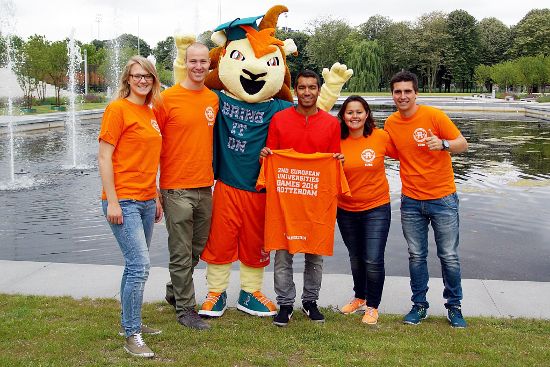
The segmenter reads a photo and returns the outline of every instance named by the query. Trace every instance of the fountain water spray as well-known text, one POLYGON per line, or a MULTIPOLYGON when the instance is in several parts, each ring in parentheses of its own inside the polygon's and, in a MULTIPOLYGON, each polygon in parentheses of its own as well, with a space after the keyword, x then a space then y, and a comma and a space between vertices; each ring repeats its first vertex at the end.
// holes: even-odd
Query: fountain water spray
MULTIPOLYGON (((11 40, 14 29, 12 22, 14 18, 14 3, 10 0, 1 2, 0 28, 5 35, 7 63, 7 67, 9 70, 13 70, 12 42, 11 40)), ((7 108, 9 144, 10 168, 10 181, 12 186, 14 186, 15 180, 15 155, 14 132, 13 109, 13 102, 11 92, 11 90, 8 90, 8 103, 7 108)))
POLYGON ((72 149, 72 167, 78 167, 77 156, 78 133, 77 129, 76 106, 75 102, 77 94, 76 87, 77 89, 76 74, 80 68, 80 64, 82 63, 80 48, 76 43, 74 39, 74 29, 72 30, 70 39, 67 45, 68 59, 68 80, 69 102, 67 120, 67 125, 69 129, 69 136, 72 149))

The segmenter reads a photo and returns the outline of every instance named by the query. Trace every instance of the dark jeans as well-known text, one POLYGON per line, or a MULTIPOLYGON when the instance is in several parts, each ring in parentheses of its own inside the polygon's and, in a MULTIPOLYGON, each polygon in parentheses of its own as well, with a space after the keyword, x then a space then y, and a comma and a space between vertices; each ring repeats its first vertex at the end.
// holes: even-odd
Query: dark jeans
POLYGON ((444 288, 443 297, 447 300, 446 307, 453 306, 460 306, 462 298, 461 273, 458 251, 459 239, 459 200, 456 192, 440 199, 428 200, 418 200, 402 195, 401 200, 401 218, 403 233, 408 244, 410 280, 412 294, 411 301, 415 304, 430 307, 426 297, 428 286, 429 276, 427 263, 428 249, 428 237, 429 223, 432 227, 437 250, 437 255, 440 259, 444 288))
POLYGON ((369 307, 378 308, 381 300, 385 277, 384 255, 391 219, 391 208, 389 203, 365 211, 357 212, 351 212, 338 208, 337 215, 337 220, 340 232, 349 253, 354 286, 355 298, 366 299, 369 307))

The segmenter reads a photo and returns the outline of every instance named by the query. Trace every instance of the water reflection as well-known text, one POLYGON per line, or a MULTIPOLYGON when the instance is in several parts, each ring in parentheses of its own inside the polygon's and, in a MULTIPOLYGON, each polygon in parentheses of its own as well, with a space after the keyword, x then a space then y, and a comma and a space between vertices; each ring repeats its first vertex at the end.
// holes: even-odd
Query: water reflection
MULTIPOLYGON (((466 153, 453 157, 458 189, 461 200, 461 252, 464 278, 527 280, 550 281, 550 235, 547 230, 550 226, 550 210, 546 204, 550 196, 550 124, 527 121, 486 121, 454 118, 457 124, 470 143, 470 150, 466 153)), ((16 142, 19 152, 14 166, 26 173, 18 176, 30 178, 39 184, 29 189, 0 191, 2 200, 0 228, 0 259, 107 264, 122 264, 120 252, 101 213, 99 206, 100 184, 96 161, 99 120, 82 125, 78 148, 89 169, 64 169, 70 158, 66 146, 66 133, 61 129, 18 133, 16 142)), ((399 214, 399 199, 400 185, 397 162, 391 162, 388 169, 391 190, 393 217, 386 253, 387 275, 408 276, 406 245, 402 237, 399 214)), ((151 251, 152 266, 167 266, 166 231, 163 224, 156 226, 151 251)), ((337 232, 334 257, 326 259, 324 269, 328 273, 349 273, 347 252, 337 232)), ((2 136, 0 140, 0 187, 9 180, 9 161, 6 138, 2 136)), ((430 255, 429 266, 433 276, 440 276, 438 259, 430 255)), ((377 121, 383 121, 383 117, 377 116, 377 121)))

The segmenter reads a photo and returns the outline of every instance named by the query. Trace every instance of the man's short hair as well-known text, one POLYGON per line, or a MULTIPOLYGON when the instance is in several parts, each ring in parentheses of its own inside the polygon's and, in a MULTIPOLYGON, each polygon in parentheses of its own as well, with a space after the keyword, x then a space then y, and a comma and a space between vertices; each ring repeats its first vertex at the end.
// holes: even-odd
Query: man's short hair
POLYGON ((411 73, 413 72, 403 70, 397 73, 391 78, 390 83, 390 89, 392 93, 394 88, 394 83, 403 82, 412 82, 414 91, 417 93, 418 91, 418 79, 416 75, 417 74, 411 73))
POLYGON ((199 41, 195 42, 194 42, 186 48, 185 52, 185 56, 187 59, 188 51, 189 49, 194 48, 204 48, 208 51, 209 50, 208 46, 201 42, 197 42, 199 41))
POLYGON ((298 88, 297 87, 298 80, 300 77, 307 78, 314 78, 316 79, 318 88, 322 87, 321 86, 321 80, 319 75, 315 72, 311 70, 307 69, 306 69, 299 72, 294 82, 294 89, 298 88))

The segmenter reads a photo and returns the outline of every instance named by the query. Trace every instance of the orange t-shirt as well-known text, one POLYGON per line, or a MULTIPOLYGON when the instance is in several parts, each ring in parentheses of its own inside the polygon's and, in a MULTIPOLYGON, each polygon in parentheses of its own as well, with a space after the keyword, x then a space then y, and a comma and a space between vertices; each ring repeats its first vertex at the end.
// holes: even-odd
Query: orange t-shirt
POLYGON ((424 141, 430 130, 441 139, 454 140, 460 135, 460 131, 443 111, 429 106, 419 105, 416 113, 408 118, 403 118, 398 111, 389 116, 385 123, 384 129, 388 132, 399 156, 400 164, 400 173, 403 194, 417 200, 428 200, 441 198, 455 192, 456 188, 450 153, 446 151, 430 151, 424 141))
POLYGON ((345 158, 345 163, 343 167, 351 192, 351 197, 340 195, 338 205, 341 208, 348 211, 363 211, 371 209, 390 202, 389 187, 385 172, 384 157, 389 156, 395 157, 395 153, 389 137, 388 133, 376 127, 368 137, 363 136, 356 138, 349 137, 341 141, 341 148, 345 158))
MULTIPOLYGON (((156 197, 156 180, 162 143, 162 137, 153 112, 149 106, 137 105, 125 99, 119 99, 110 103, 105 110, 98 139, 107 142, 115 147, 112 157, 115 187, 118 199, 150 200, 156 197)), ((103 189, 102 200, 107 198, 103 189)))
POLYGON ((206 87, 200 90, 188 90, 177 84, 162 92, 162 104, 154 110, 163 136, 163 144, 161 156, 160 183, 160 189, 185 189, 212 186, 214 181, 212 164, 213 156, 213 129, 219 104, 217 95, 206 87))
POLYGON ((308 253, 329 256, 333 255, 334 231, 338 194, 349 194, 349 188, 340 162, 334 158, 332 153, 320 153, 308 154, 298 153, 291 149, 286 150, 276 150, 264 160, 257 182, 256 189, 266 188, 265 242, 264 247, 266 251, 284 249, 292 253, 308 253))

